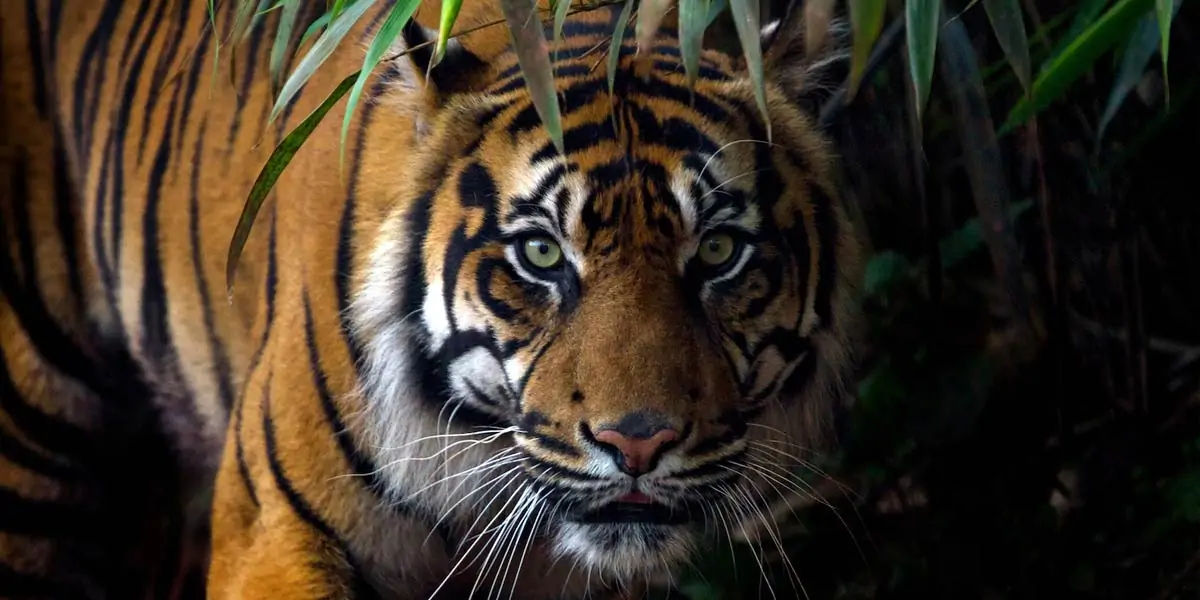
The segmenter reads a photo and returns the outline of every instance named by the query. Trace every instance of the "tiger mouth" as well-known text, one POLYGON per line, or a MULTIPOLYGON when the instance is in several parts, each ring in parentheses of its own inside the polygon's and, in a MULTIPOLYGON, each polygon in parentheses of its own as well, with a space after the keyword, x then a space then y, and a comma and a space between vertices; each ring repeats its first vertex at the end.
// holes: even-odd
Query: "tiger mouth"
POLYGON ((626 501, 622 498, 605 504, 593 509, 573 515, 570 520, 584 524, 639 523, 646 523, 664 525, 679 525, 687 523, 690 519, 689 515, 684 511, 656 502, 632 501, 626 501))

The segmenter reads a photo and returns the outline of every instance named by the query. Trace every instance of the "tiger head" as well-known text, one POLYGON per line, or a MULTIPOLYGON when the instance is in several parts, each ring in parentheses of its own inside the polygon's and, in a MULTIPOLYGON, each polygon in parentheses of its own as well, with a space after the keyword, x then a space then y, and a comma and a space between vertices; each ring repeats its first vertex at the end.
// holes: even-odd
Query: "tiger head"
MULTIPOLYGON (((767 122, 760 113, 748 74, 738 58, 707 50, 702 56, 694 89, 689 91, 673 27, 662 29, 653 47, 635 54, 632 35, 622 44, 611 95, 603 62, 618 7, 573 16, 552 55, 562 116, 564 151, 559 153, 542 124, 504 37, 451 48, 443 62, 428 70, 428 53, 414 52, 416 67, 384 76, 366 137, 359 193, 392 198, 367 248, 350 314, 358 344, 368 426, 397 495, 468 525, 479 511, 532 522, 556 552, 623 579, 684 560, 704 529, 724 529, 748 515, 799 449, 819 446, 849 363, 857 243, 838 203, 829 149, 805 104, 823 90, 822 71, 838 57, 803 55, 800 20, 790 17, 767 32, 767 122)), ((415 25, 404 32, 410 46, 428 40, 415 25)))

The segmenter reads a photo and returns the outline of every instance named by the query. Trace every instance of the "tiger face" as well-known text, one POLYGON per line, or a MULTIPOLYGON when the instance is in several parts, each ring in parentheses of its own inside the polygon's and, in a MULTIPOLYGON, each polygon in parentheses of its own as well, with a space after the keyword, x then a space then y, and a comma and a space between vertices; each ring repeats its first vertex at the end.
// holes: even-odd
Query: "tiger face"
POLYGON ((565 146, 561 155, 546 135, 511 56, 501 54, 483 82, 448 96, 419 138, 423 167, 401 177, 407 191, 380 227, 351 312, 366 367, 363 388, 376 447, 406 450, 379 458, 380 465, 409 461, 387 472, 399 495, 467 525, 484 513, 530 526, 556 553, 624 580, 684 561, 704 530, 725 529, 765 497, 751 467, 773 439, 809 447, 821 442, 821 425, 845 368, 850 316, 845 306, 854 267, 853 246, 831 182, 829 151, 813 125, 776 81, 769 91, 771 142, 746 74, 727 56, 707 52, 694 92, 687 89, 675 41, 664 37, 651 53, 634 57, 632 40, 626 42, 611 95, 603 72, 584 51, 599 39, 592 21, 575 22, 556 61, 565 146), (433 466, 412 465, 421 447, 433 466))

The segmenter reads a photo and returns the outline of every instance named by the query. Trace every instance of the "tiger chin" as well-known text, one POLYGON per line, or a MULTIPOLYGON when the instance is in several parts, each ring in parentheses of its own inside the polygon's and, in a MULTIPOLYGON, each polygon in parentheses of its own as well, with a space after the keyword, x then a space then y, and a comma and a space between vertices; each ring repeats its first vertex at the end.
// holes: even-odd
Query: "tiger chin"
MULTIPOLYGON (((604 56, 622 7, 599 7, 570 16, 551 52, 562 121, 562 148, 549 139, 502 27, 483 27, 452 42, 440 62, 431 66, 433 32, 415 23, 372 76, 347 130, 343 169, 338 118, 318 125, 262 206, 226 299, 225 254, 246 196, 272 149, 362 63, 363 49, 394 3, 378 2, 271 125, 270 33, 285 9, 257 16, 225 70, 204 83, 218 51, 206 3, 180 0, 25 2, 3 21, 4 129, 24 167, 12 201, 0 196, 1 229, 17 228, 0 257, 0 431, 23 452, 0 455, 0 487, 7 502, 40 515, 96 494, 87 518, 125 536, 63 536, 59 523, 27 522, 15 534, 0 527, 0 572, 89 596, 142 597, 139 587, 182 590, 182 566, 202 564, 209 598, 596 598, 670 580, 702 549, 745 534, 791 486, 787 473, 829 442, 831 407, 842 398, 855 344, 859 243, 841 204, 831 149, 814 114, 845 62, 836 30, 824 45, 806 43, 799 7, 763 30, 766 94, 760 104, 742 58, 707 49, 699 58, 692 90, 669 19, 649 46, 635 51, 632 24, 616 52, 611 93, 604 56), (160 521, 182 529, 150 538, 160 521), (76 476, 87 465, 102 465, 95 478, 76 476), (116 473, 116 484, 88 485, 116 473)), ((458 17, 462 29, 499 19, 494 1, 471 0, 458 17)), ((327 3, 302 1, 295 33, 318 18, 327 3)), ((216 31, 230 31, 238 2, 223 2, 216 31)), ((434 24, 441 2, 428 0, 417 17, 434 24)))

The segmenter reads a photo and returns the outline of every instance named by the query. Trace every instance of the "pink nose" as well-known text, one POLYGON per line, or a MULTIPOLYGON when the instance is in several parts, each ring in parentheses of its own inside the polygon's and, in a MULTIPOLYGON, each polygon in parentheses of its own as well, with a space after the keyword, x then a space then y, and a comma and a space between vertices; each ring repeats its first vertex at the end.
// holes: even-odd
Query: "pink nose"
POLYGON ((599 442, 611 445, 619 451, 623 458, 622 470, 633 475, 638 475, 649 471, 653 466, 655 461, 664 450, 664 446, 678 438, 678 432, 672 429, 662 429, 648 437, 633 437, 625 435, 615 429, 604 429, 595 434, 595 439, 599 442))

